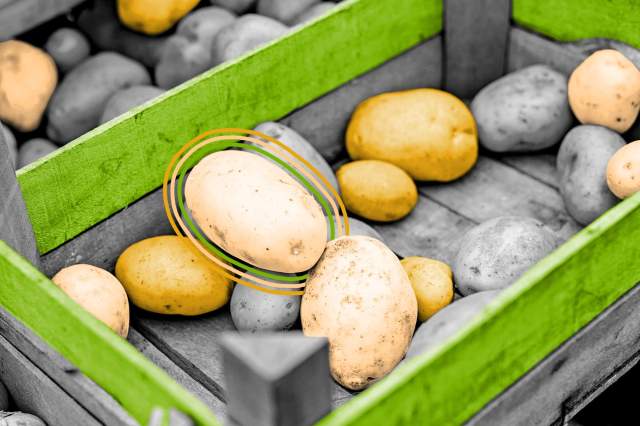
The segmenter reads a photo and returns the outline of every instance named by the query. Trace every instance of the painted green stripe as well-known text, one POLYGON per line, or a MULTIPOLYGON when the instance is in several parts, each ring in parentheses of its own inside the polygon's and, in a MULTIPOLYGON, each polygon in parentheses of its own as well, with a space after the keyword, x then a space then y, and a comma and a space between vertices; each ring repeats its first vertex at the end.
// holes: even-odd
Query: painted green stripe
POLYGON ((608 212, 526 273, 522 278, 493 302, 479 318, 442 346, 409 361, 383 380, 324 418, 318 425, 407 425, 411 424, 456 425, 463 423, 545 357, 640 281, 640 192, 608 212))
POLYGON ((120 119, 106 124, 88 133, 47 157, 19 171, 18 178, 33 226, 39 251, 46 253, 133 202, 161 185, 164 171, 172 156, 184 143, 206 130, 225 127, 251 128, 260 122, 277 119, 361 74, 377 66, 440 31, 442 26, 442 0, 349 0, 339 5, 326 17, 291 33, 285 37, 237 60, 214 69, 166 93, 150 104, 133 110, 120 119))
POLYGON ((561 1, 551 0, 513 0, 513 18, 520 25, 560 41, 571 41, 587 38, 605 38, 617 40, 632 45, 640 49, 640 2, 636 0, 565 0, 561 1))
POLYGON ((129 344, 65 295, 60 289, 2 241, 0 241, 0 304, 108 392, 137 420, 145 426, 154 407, 175 408, 189 415, 200 425, 215 425, 219 424, 209 409, 129 344))

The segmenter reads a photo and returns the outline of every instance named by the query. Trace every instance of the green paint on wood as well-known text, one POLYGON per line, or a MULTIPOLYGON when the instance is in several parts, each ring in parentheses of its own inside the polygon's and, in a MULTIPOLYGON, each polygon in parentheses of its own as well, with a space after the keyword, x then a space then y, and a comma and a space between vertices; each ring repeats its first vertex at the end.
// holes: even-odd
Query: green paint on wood
POLYGON ((0 304, 108 392, 135 418, 142 424, 147 424, 153 407, 175 408, 191 416, 198 425, 215 425, 219 424, 207 407, 170 378, 166 373, 148 360, 132 346, 66 296, 60 289, 2 241, 0 241, 0 304))
POLYGON ((324 418, 319 425, 388 425, 415 424, 454 425, 463 423, 571 336, 640 281, 640 193, 620 204, 590 225, 533 268, 489 306, 480 317, 445 344, 409 361, 383 380, 324 418))
POLYGON ((185 143, 205 130, 226 127, 252 128, 260 122, 277 119, 361 74, 377 66, 440 31, 442 24, 442 0, 351 0, 338 5, 329 15, 231 63, 224 64, 166 93, 148 106, 136 108, 120 119, 108 123, 86 134, 47 157, 19 171, 18 178, 33 226, 39 251, 46 253, 116 212, 161 185, 164 171, 172 155, 185 143))
POLYGON ((571 41, 587 38, 605 38, 617 40, 631 45, 640 48, 640 2, 636 0, 565 0, 561 1, 551 0, 513 0, 512 7, 514 20, 522 26, 561 41, 571 41))

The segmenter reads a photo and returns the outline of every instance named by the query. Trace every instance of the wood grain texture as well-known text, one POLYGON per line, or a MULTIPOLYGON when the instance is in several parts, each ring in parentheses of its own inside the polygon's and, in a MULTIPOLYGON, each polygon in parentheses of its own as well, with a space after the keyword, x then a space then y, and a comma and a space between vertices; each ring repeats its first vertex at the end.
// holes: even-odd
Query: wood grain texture
POLYGON ((556 189, 559 189, 559 178, 556 167, 556 154, 506 154, 495 159, 502 162, 523 173, 535 179, 556 189))
POLYGON ((94 382, 92 381, 19 321, 8 313, 4 308, 0 308, 0 334, 35 365, 36 365, 71 397, 101 422, 105 424, 113 424, 133 426, 137 424, 113 398, 94 382))
POLYGON ((24 356, 10 343, 4 337, 0 336, 0 378, 7 389, 16 406, 22 411, 38 416, 49 425, 90 426, 97 426, 101 423, 69 396, 54 382, 24 356))
POLYGON ((14 0, 0 6, 0 41, 7 40, 28 30, 54 17, 65 13, 75 6, 83 2, 85 0, 14 0))
POLYGON ((466 98, 473 97, 477 91, 492 81, 500 77, 504 73, 505 61, 511 16, 510 11, 511 0, 444 0, 445 74, 445 89, 459 97, 466 98))
POLYGON ((165 169, 172 155, 189 140, 206 130, 224 127, 252 128, 260 122, 277 119, 438 33, 441 29, 441 2, 437 0, 407 0, 400 3, 388 0, 349 0, 338 5, 322 18, 238 59, 215 68, 162 95, 147 105, 136 108, 117 119, 99 127, 44 158, 18 171, 18 178, 33 225, 39 251, 44 254, 160 186, 165 169), (44 186, 51 191, 41 191, 44 186))
POLYGON ((640 333, 640 284, 636 286, 566 342, 472 418, 468 425, 509 425, 520 424, 524 418, 531 424, 563 424, 588 402, 614 382, 620 375, 620 370, 626 370, 638 360, 640 333))
POLYGON ((333 162, 344 149, 345 144, 344 137, 351 115, 358 104, 369 97, 382 93, 424 87, 441 87, 442 77, 442 36, 436 36, 381 65, 363 76, 354 79, 282 119, 282 123, 296 130, 308 140, 329 162, 333 162))

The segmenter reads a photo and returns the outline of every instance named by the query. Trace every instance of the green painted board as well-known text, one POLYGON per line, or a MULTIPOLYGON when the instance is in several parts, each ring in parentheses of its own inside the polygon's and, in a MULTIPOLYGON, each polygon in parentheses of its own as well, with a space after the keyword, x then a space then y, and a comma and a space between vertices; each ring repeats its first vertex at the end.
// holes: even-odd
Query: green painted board
POLYGON ((512 5, 513 18, 517 24, 560 41, 572 41, 589 38, 606 38, 621 41, 640 49, 640 1, 632 0, 513 0, 512 5))
POLYGON ((438 425, 461 424, 627 291, 640 282, 640 193, 616 206, 531 269, 489 306, 479 318, 444 345, 411 360, 374 386, 323 419, 320 425, 393 425, 422 423, 438 425))
POLYGON ((156 100, 86 134, 47 157, 20 170, 18 178, 33 227, 40 253, 44 254, 121 209, 161 185, 164 170, 173 154, 189 140, 206 130, 225 127, 252 128, 258 123, 279 118, 439 32, 442 25, 442 0, 349 0, 337 6, 325 17, 309 24, 266 46, 237 60, 222 65, 166 93, 156 100))

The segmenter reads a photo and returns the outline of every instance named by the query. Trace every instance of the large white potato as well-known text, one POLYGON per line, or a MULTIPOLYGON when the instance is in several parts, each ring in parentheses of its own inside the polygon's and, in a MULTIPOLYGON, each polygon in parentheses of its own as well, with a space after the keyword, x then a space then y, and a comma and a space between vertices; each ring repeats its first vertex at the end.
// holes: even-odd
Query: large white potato
POLYGON ((302 300, 301 313, 302 327, 306 336, 325 336, 329 339, 330 351, 330 366, 333 377, 342 385, 353 390, 363 389, 388 374, 400 361, 408 348, 417 321, 417 301, 410 282, 403 268, 394 253, 378 240, 362 236, 345 236, 329 242, 321 259, 311 271, 302 300))

